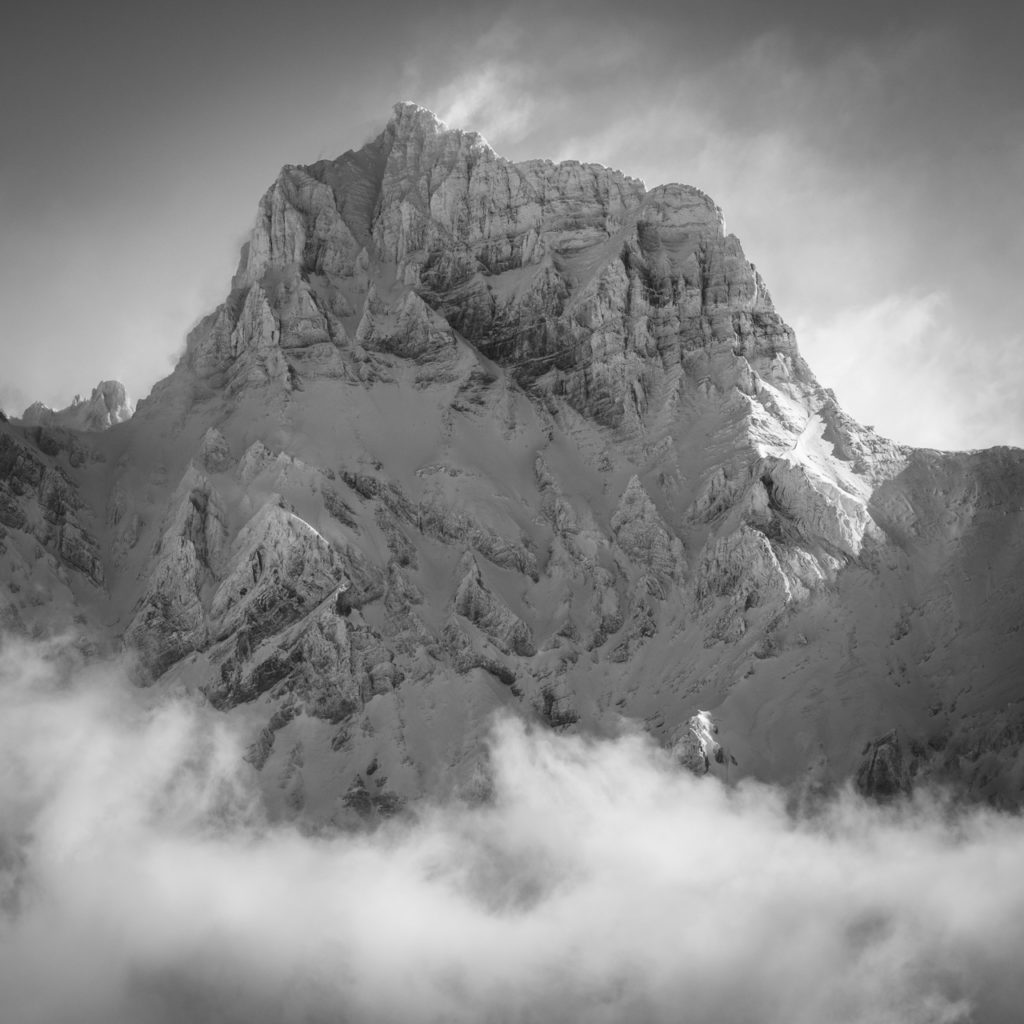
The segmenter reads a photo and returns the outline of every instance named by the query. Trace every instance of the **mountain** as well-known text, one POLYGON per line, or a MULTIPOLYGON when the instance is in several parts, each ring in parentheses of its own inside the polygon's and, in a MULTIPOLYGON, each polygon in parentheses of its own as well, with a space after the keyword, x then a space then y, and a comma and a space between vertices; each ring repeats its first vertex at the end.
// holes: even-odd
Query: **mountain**
POLYGON ((759 275, 708 195, 684 184, 653 187, 597 164, 504 161, 476 133, 451 130, 424 108, 402 103, 377 139, 332 161, 285 167, 263 198, 225 301, 193 328, 179 364, 127 421, 87 436, 63 421, 0 425, 0 506, 3 621, 26 634, 70 629, 87 655, 127 650, 139 684, 201 694, 251 735, 249 755, 275 813, 317 821, 386 816, 411 797, 487 785, 480 737, 499 708, 555 729, 606 734, 640 726, 697 771, 774 780, 811 794, 853 778, 864 792, 887 797, 926 777, 959 787, 972 798, 1016 806, 1023 791, 1024 451, 1006 448, 954 454, 897 445, 851 419, 810 372, 759 275))
POLYGON ((118 381, 101 381, 93 390, 88 401, 77 394, 71 404, 60 410, 53 410, 38 401, 26 408, 21 418, 22 424, 31 425, 59 426, 82 431, 97 431, 104 430, 115 424, 127 421, 134 414, 134 405, 129 399, 124 385, 118 381))

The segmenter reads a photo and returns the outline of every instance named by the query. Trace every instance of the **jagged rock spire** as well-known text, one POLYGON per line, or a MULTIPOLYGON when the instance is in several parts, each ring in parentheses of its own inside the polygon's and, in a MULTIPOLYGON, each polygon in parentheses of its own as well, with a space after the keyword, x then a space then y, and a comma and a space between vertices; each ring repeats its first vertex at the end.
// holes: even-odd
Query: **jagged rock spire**
POLYGON ((39 402, 34 403, 25 410, 21 418, 22 422, 33 425, 57 426, 86 431, 98 431, 126 421, 134 414, 134 403, 129 399, 125 386, 119 380, 100 381, 87 400, 77 394, 70 405, 60 410, 53 410, 39 402))

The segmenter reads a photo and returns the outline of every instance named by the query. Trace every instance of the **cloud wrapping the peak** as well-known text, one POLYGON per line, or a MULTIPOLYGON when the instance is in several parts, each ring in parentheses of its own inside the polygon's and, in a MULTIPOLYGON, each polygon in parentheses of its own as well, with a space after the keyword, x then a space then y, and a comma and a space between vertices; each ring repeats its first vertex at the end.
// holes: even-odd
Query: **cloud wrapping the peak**
POLYGON ((598 741, 531 730, 509 719, 496 723, 490 747, 491 792, 482 802, 428 806, 369 835, 326 830, 311 834, 267 820, 229 720, 197 704, 128 687, 116 666, 62 669, 53 651, 7 642, 0 663, 0 998, 4 1019, 24 1024, 165 1024, 172 1021, 505 1021, 872 1022, 1011 1021, 1023 994, 1018 961, 1024 942, 1024 827, 1018 817, 956 812, 926 801, 896 809, 871 808, 846 793, 812 819, 793 818, 780 791, 753 783, 734 789, 688 775, 641 736, 598 741))

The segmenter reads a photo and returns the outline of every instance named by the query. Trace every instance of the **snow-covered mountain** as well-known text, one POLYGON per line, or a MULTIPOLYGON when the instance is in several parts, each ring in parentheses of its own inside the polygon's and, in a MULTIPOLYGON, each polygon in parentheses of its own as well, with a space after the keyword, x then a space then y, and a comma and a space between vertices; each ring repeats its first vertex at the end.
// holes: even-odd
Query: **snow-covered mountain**
POLYGON ((126 647, 142 684, 201 692, 251 733, 250 757, 277 812, 320 819, 387 814, 411 796, 480 784, 481 734, 497 708, 558 728, 608 734, 636 724, 676 751, 680 761, 731 779, 752 775, 815 791, 853 776, 864 790, 885 796, 926 775, 962 786, 975 797, 1016 804, 1024 791, 1024 451, 948 453, 899 446, 851 420, 812 375, 760 278, 710 197, 687 185, 646 186, 599 164, 504 161, 475 133, 452 130, 415 104, 400 104, 378 139, 335 160, 284 169, 264 196, 226 300, 191 332, 181 362, 125 422, 87 437, 58 418, 29 426, 0 423, 0 506, 3 621, 26 633, 73 628, 88 651, 126 647))
POLYGON ((76 395, 71 404, 61 410, 54 410, 38 401, 26 408, 21 418, 22 424, 66 427, 80 431, 100 431, 118 423, 126 422, 134 414, 134 405, 129 398, 124 385, 118 381, 101 381, 93 390, 89 399, 76 395))

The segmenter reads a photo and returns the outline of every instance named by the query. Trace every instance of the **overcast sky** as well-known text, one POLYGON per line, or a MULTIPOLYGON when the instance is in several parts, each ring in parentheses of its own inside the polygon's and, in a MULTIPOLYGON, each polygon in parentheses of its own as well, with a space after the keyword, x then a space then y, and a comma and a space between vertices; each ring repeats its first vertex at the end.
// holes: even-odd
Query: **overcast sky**
POLYGON ((1024 20, 1003 3, 785 2, 518 4, 211 1, 96 3, 29 3, 5 18, 0 147, 0 405, 17 413, 34 398, 59 407, 103 378, 120 378, 138 398, 173 367, 190 325, 223 298, 259 198, 283 163, 307 163, 357 147, 379 132, 397 99, 415 99, 455 126, 478 129, 505 157, 598 160, 655 184, 682 180, 711 193, 762 274, 814 371, 854 416, 901 441, 951 449, 1024 442, 1024 332, 1017 309, 1024 269, 1024 72, 1017 51, 1024 20))

